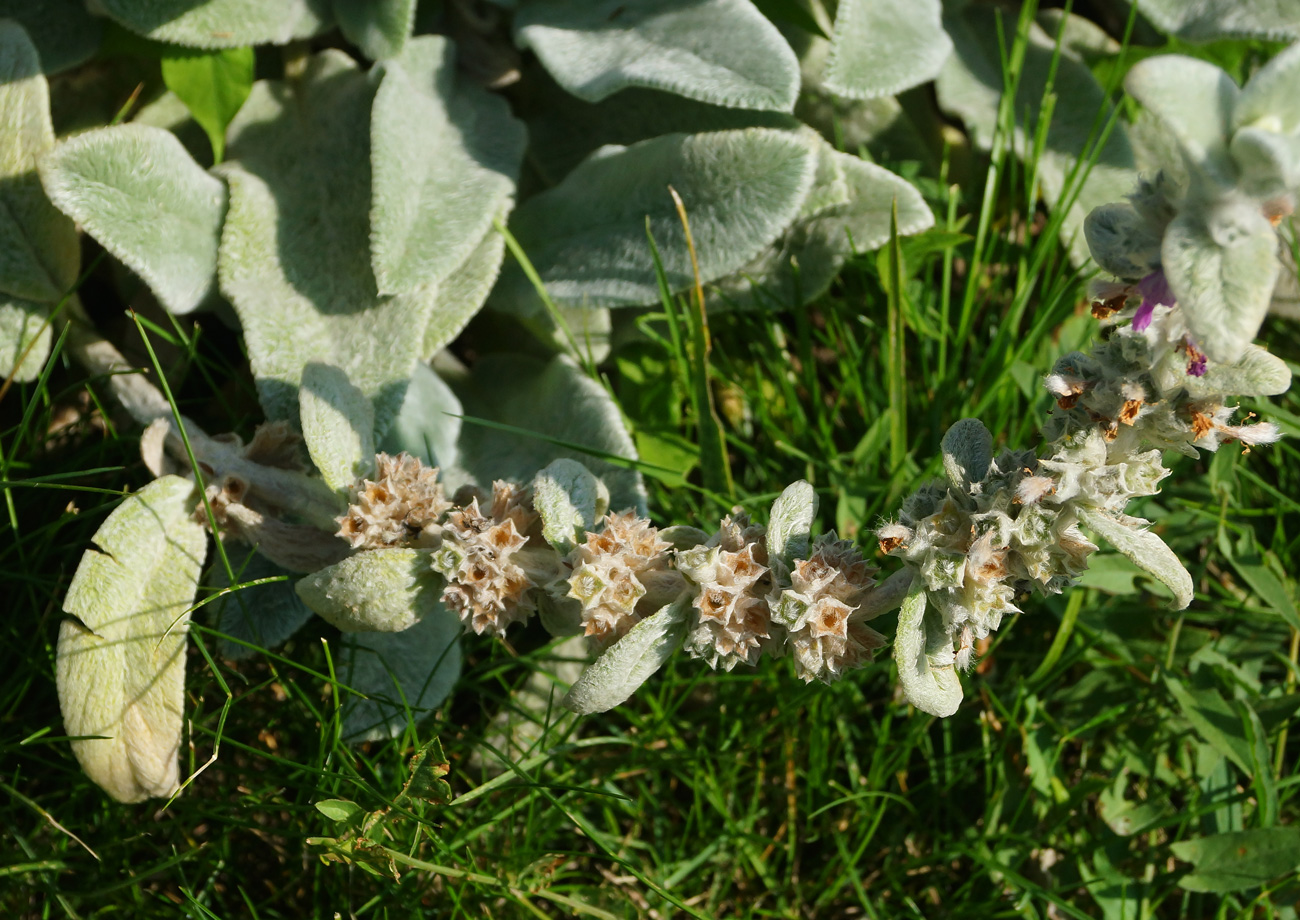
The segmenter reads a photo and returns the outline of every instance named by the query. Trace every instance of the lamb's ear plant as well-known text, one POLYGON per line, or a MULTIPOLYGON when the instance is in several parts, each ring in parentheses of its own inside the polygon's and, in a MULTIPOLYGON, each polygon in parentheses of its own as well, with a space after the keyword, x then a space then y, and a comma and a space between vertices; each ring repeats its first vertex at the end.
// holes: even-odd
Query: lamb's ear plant
MULTIPOLYGON (((944 479, 922 485, 877 532, 881 551, 900 565, 884 577, 853 542, 813 530, 818 495, 806 481, 788 487, 762 523, 737 510, 707 530, 651 523, 630 432, 575 330, 614 328, 609 310, 649 307, 705 284, 711 308, 799 307, 825 292, 849 257, 934 225, 922 194, 896 173, 842 152, 794 118, 801 63, 785 37, 747 0, 575 4, 529 0, 484 12, 474 44, 415 32, 415 3, 100 0, 118 26, 198 52, 291 44, 283 77, 254 82, 237 113, 201 116, 197 95, 176 92, 212 137, 209 168, 170 130, 141 118, 54 141, 40 54, 22 26, 0 21, 1 115, 0 194, 16 220, 0 228, 23 245, 0 246, 0 355, 18 380, 39 372, 59 303, 70 352, 144 431, 142 453, 156 480, 125 500, 98 531, 67 596, 57 662, 61 706, 80 761, 107 793, 127 801, 176 792, 183 705, 183 642, 211 533, 217 542, 207 586, 221 591, 257 575, 278 580, 217 598, 225 643, 282 641, 314 611, 341 632, 342 734, 350 742, 391 737, 441 704, 459 676, 462 633, 500 638, 535 615, 555 637, 583 636, 593 658, 564 699, 579 714, 617 707, 678 651, 719 670, 785 657, 803 681, 838 681, 892 641, 870 624, 900 608, 893 644, 903 694, 925 713, 952 715, 981 642, 1030 595, 1058 593, 1078 580, 1102 539, 1190 603, 1195 587, 1176 556, 1126 504, 1158 491, 1162 447, 1188 452, 1276 440, 1273 425, 1233 422, 1233 397, 1278 394, 1290 386, 1288 366, 1252 343, 1278 276, 1276 222, 1290 213, 1299 180, 1294 48, 1280 55, 1242 90, 1187 58, 1152 58, 1133 68, 1128 87, 1181 144, 1182 160, 1089 220, 1087 241, 1098 264, 1118 276, 1097 295, 1110 334, 1089 352, 1065 356, 1045 379, 1058 406, 1040 447, 998 450, 981 421, 960 420, 942 441, 944 479), (142 282, 171 319, 209 313, 238 323, 266 421, 246 436, 210 434, 184 416, 156 359, 154 384, 99 335, 72 295, 80 259, 73 221, 142 282), (486 304, 474 361, 467 367, 445 349, 486 304), (357 51, 302 52, 301 41, 335 28, 357 51), (591 128, 547 147, 575 117, 591 128)), ((1020 155, 1043 151, 1041 185, 1065 236, 1105 185, 1087 186, 1078 158, 1105 135, 1105 120, 1023 123, 1015 87, 954 79, 998 33, 956 10, 943 31, 900 26, 915 6, 842 2, 834 25, 825 86, 854 99, 884 98, 937 76, 941 98, 979 133, 1011 130, 1020 155)), ((1027 94, 1051 84, 1103 105, 1104 95, 1083 64, 1079 24, 1065 16, 1047 33, 1025 16, 1013 47, 1029 60, 1027 94)), ((1129 186, 1130 165, 1120 125, 1092 177, 1129 186)), ((919 5, 933 26, 941 5, 919 5)), ((201 67, 218 82, 233 71, 201 67)))

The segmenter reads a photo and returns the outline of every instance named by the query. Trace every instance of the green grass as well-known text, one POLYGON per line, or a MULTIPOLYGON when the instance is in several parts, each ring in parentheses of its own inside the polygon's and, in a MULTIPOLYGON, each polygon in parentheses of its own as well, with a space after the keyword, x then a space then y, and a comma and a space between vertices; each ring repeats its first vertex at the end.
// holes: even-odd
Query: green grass
MULTIPOLYGON (((7 615, 0 620, 0 748, 6 765, 0 811, 0 913, 12 917, 370 918, 591 916, 802 917, 1294 917, 1298 879, 1230 896, 1187 892, 1171 844, 1231 830, 1295 824, 1300 741, 1287 727, 1299 706, 1294 572, 1300 553, 1300 460, 1292 440, 1256 452, 1177 460, 1161 494, 1133 510, 1153 519, 1193 572, 1198 598, 1188 611, 1170 612, 1153 585, 1113 555, 1102 557, 1087 586, 1057 598, 1026 600, 1024 615, 1007 620, 966 685, 966 704, 941 722, 902 703, 889 657, 831 687, 801 684, 787 661, 721 674, 682 656, 615 712, 573 720, 550 697, 520 690, 560 666, 536 623, 504 643, 467 638, 465 675, 442 712, 391 743, 347 747, 339 741, 338 702, 348 691, 331 678, 338 635, 315 619, 285 646, 237 664, 220 659, 204 610, 196 614, 188 681, 185 774, 220 755, 173 803, 114 804, 82 776, 62 734, 52 671, 62 597, 81 552, 122 491, 147 482, 134 430, 113 427, 99 410, 98 386, 58 356, 39 385, 15 386, 0 403, 0 559, 7 615), (390 805, 405 783, 409 756, 436 735, 450 759, 451 804, 403 806, 389 819, 387 846, 401 855, 397 882, 364 863, 328 861, 306 839, 341 833, 315 803, 344 798, 368 810, 390 805), (501 712, 535 729, 522 747, 496 729, 501 712)), ((1051 404, 1037 385, 1056 355, 1084 344, 1097 330, 1054 234, 1024 232, 1031 175, 1004 154, 995 157, 996 194, 965 193, 933 181, 926 187, 942 225, 928 236, 852 259, 831 293, 806 311, 710 315, 708 373, 740 505, 760 516, 787 482, 806 477, 821 495, 820 526, 856 537, 874 555, 870 528, 917 482, 937 471, 938 443, 948 423, 977 414, 1004 444, 1033 446, 1051 404)), ((680 469, 699 458, 699 330, 687 302, 636 320, 647 334, 606 363, 607 379, 642 444, 680 469)), ((233 335, 209 320, 196 329, 159 322, 149 330, 184 410, 211 431, 252 429, 257 405, 233 335)), ((655 522, 713 525, 731 502, 687 480, 649 480, 655 522)), ((1250 406, 1300 435, 1300 399, 1250 406)), ((1264 330, 1273 351, 1300 358, 1298 329, 1275 321, 1264 330)), ((112 312, 105 268, 82 291, 91 311, 112 312)))

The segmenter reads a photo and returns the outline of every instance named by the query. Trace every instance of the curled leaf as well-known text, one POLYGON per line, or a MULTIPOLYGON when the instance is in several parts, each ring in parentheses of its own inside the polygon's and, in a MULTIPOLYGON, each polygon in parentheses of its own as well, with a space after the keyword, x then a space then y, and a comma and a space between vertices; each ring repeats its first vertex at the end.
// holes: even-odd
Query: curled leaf
POLYGON ((653 674, 662 666, 680 645, 686 633, 689 594, 684 596, 642 620, 584 670, 562 701, 565 707, 578 714, 590 714, 607 711, 623 703, 653 674))
POLYGON ((770 557, 783 561, 789 568, 795 559, 806 558, 809 549, 813 522, 818 509, 818 498, 812 486, 807 481, 800 480, 786 487, 773 504, 766 533, 766 544, 770 557))
POLYGON ((533 484, 533 497, 534 505, 542 520, 543 536, 558 553, 567 554, 584 533, 594 528, 598 506, 601 502, 601 483, 593 473, 576 460, 563 458, 553 462, 537 474, 533 484))
POLYGON ((1187 608, 1194 596, 1194 587, 1191 577, 1175 553, 1153 531, 1138 529, 1148 522, 1132 519, 1124 523, 1104 511, 1080 508, 1080 520, 1140 568, 1168 587, 1174 595, 1174 609, 1187 608))
POLYGON ((927 611, 926 594, 923 579, 916 578, 901 606, 894 645, 894 655, 899 670, 900 682, 908 701, 922 711, 940 717, 947 717, 955 713, 963 697, 962 687, 955 668, 952 640, 944 630, 937 610, 927 611))
POLYGON ((969 493, 973 484, 982 481, 987 475, 993 458, 992 437, 986 426, 978 419, 968 418, 954 423, 945 434, 942 442, 943 462, 949 481, 954 489, 963 493, 969 493))

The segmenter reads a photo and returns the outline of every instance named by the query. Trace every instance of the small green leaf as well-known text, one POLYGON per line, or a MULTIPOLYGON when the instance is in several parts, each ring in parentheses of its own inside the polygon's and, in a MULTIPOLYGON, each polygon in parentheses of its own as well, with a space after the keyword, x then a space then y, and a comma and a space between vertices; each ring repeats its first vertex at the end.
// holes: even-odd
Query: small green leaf
POLYGON ((1165 673, 1165 683, 1183 715, 1191 724, 1197 733, 1217 751, 1231 761, 1246 775, 1251 775, 1251 752, 1239 716, 1216 690, 1204 688, 1192 689, 1171 675, 1165 673))
POLYGON ((226 191, 222 183, 201 169, 172 133, 145 125, 129 124, 88 131, 63 141, 41 164, 41 177, 52 202, 81 225, 111 253, 142 277, 167 310, 180 314, 191 312, 207 299, 214 286, 219 235, 226 208, 226 191))
POLYGON ((1144 520, 1130 519, 1131 523, 1122 522, 1105 511, 1079 508, 1080 520, 1140 568, 1168 587, 1174 595, 1174 609, 1183 609, 1189 605, 1194 596, 1194 588, 1191 577, 1176 554, 1153 531, 1138 529, 1148 524, 1144 520))
POLYGON ((265 44, 285 44, 296 39, 307 38, 329 26, 331 17, 329 0, 205 0, 99 0, 98 6, 121 25, 152 40, 202 48, 227 48, 265 44))
POLYGON ((791 567, 796 559, 807 558, 811 540, 813 522, 818 510, 818 498, 812 486, 806 481, 801 480, 787 486, 773 504, 766 533, 766 543, 769 554, 772 558, 781 560, 787 567, 791 567))
POLYGON ((89 777, 114 798, 127 803, 174 793, 178 785, 184 694, 185 648, 190 606, 194 599, 207 544, 205 529, 192 516, 198 498, 192 481, 166 475, 125 500, 100 527, 93 539, 98 548, 85 551, 64 600, 64 610, 75 618, 61 623, 56 668, 59 701, 68 736, 89 736, 71 742, 72 751, 89 777))
POLYGON ((1182 212, 1169 224, 1162 247, 1165 274, 1200 349, 1214 362, 1238 362, 1256 336, 1269 308, 1274 284, 1280 271, 1276 232, 1258 210, 1245 203, 1222 217, 1216 233, 1199 219, 1199 215, 1182 212))
POLYGON ((559 0, 529 0, 521 5, 513 23, 519 47, 533 50, 556 81, 578 98, 594 103, 630 86, 657 89, 715 104, 743 108, 792 111, 799 87, 799 66, 793 51, 773 24, 746 0, 590 0, 577 4, 559 0))
POLYGON ((212 148, 214 162, 220 163, 224 157, 226 129, 247 99, 254 81, 255 59, 251 46, 206 52, 195 52, 164 57, 160 63, 164 83, 185 105, 195 120, 207 134, 212 148))
POLYGON ((402 53, 414 25, 417 0, 333 0, 333 10, 344 36, 372 60, 383 60, 395 57, 402 53))
POLYGON ((442 610, 440 599, 443 582, 430 566, 431 550, 395 548, 363 551, 301 579, 296 585, 296 591, 308 607, 344 632, 404 632, 424 617, 442 610))
POLYGON ((422 720, 447 698, 461 672, 461 654, 458 640, 462 630, 460 620, 453 612, 441 608, 430 613, 406 631, 397 633, 353 633, 344 635, 345 659, 344 682, 366 697, 347 696, 343 709, 343 737, 350 742, 387 739, 401 733, 410 723, 422 720))
POLYGON ((314 803, 314 807, 330 820, 341 823, 350 823, 365 814, 364 810, 354 802, 338 799, 328 799, 314 803))
MULTIPOLYGON (((671 291, 683 291, 695 282, 681 222, 667 189, 671 183, 684 202, 696 244, 701 278, 706 284, 739 269, 774 241, 796 216, 813 180, 817 157, 801 137, 767 129, 746 129, 691 135, 668 135, 624 147, 603 147, 574 169, 558 186, 531 198, 513 213, 510 229, 558 303, 580 306, 632 306, 657 302, 660 294, 646 231, 657 243, 671 291)), ((520 268, 513 263, 505 268, 492 302, 526 314, 541 311, 538 295, 520 268)))
MULTIPOLYGON (((542 520, 543 537, 560 554, 568 554, 586 532, 594 529, 598 507, 602 502, 602 484, 585 466, 575 460, 564 458, 555 461, 539 472, 533 482, 533 503, 542 520)), ((607 494, 603 502, 608 503, 607 494)))
POLYGON ((1300 866, 1300 827, 1272 827, 1228 833, 1171 843, 1169 848, 1177 858, 1193 863, 1194 871, 1178 881, 1185 890, 1201 892, 1227 892, 1253 889, 1280 877, 1293 874, 1300 866))
POLYGON ((590 714, 607 711, 623 703, 652 675, 659 670, 680 645, 685 635, 690 601, 689 594, 677 600, 636 624, 632 629, 586 668, 561 702, 567 709, 580 714, 590 714))
POLYGON ((505 100, 457 77, 453 43, 439 36, 422 36, 412 39, 400 57, 388 62, 374 102, 371 137, 373 173, 371 223, 372 264, 381 294, 406 293, 443 280, 469 259, 492 231, 492 220, 510 209, 526 138, 522 123, 514 119, 505 100))
POLYGON ((338 491, 344 491, 358 479, 370 474, 375 462, 374 415, 372 403, 347 377, 341 369, 312 361, 304 367, 299 395, 303 436, 311 458, 327 485, 338 491))
POLYGON ((824 84, 831 92, 854 99, 865 99, 896 94, 934 79, 954 47, 941 24, 941 0, 842 0, 838 5, 824 84))
POLYGON ((439 739, 435 737, 425 744, 411 759, 409 763, 410 774, 400 794, 401 799, 417 798, 433 804, 446 804, 451 801, 452 793, 450 785, 442 778, 450 772, 450 766, 439 739))

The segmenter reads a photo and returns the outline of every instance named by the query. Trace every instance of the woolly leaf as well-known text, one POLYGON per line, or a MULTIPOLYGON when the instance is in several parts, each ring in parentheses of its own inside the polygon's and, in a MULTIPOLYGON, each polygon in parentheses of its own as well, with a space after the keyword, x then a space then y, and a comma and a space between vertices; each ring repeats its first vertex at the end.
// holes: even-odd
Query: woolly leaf
POLYGON ((294 419, 298 410, 297 390, 303 367, 313 360, 337 365, 375 405, 376 431, 385 431, 400 407, 435 297, 430 287, 393 297, 379 295, 369 259, 370 211, 369 124, 373 85, 344 54, 327 50, 312 59, 302 77, 291 84, 260 81, 229 130, 231 160, 219 168, 230 184, 230 208, 222 235, 218 267, 221 287, 239 314, 264 410, 270 419, 294 419))
POLYGON ((442 609, 440 598, 443 582, 430 566, 431 550, 395 548, 360 552, 299 580, 295 587, 299 596, 313 611, 344 632, 403 632, 424 617, 442 609))
POLYGON ((935 78, 954 47, 941 25, 941 0, 841 0, 837 9, 824 85, 835 94, 857 99, 891 96, 935 78))
POLYGON ((383 60, 395 57, 402 53, 414 25, 417 0, 333 0, 333 12, 345 37, 359 48, 371 60, 383 60))
POLYGON ((85 551, 65 598, 64 610, 75 618, 62 622, 55 671, 66 734, 81 737, 70 744, 87 775, 114 798, 127 803, 174 793, 178 784, 178 755, 182 730, 185 648, 189 617, 206 548, 206 531, 191 516, 198 496, 188 479, 166 475, 125 500, 100 527, 93 539, 98 548, 85 551))
POLYGON ((1144 571, 1168 587, 1174 594, 1174 609, 1185 609, 1194 597, 1194 589, 1191 577, 1175 553, 1153 531, 1137 529, 1147 523, 1136 519, 1132 524, 1126 523, 1103 511, 1081 508, 1079 512, 1081 521, 1144 571))
POLYGON ((1213 361, 1236 362, 1256 336, 1269 307, 1274 284, 1280 270, 1276 232, 1256 210, 1243 206, 1239 219, 1221 226, 1215 235, 1194 214, 1180 213, 1166 229, 1162 250, 1165 274, 1200 349, 1213 361))
POLYGON ((663 90, 702 101, 741 108, 791 111, 799 89, 798 59, 775 26, 746 0, 592 0, 578 4, 560 0, 527 0, 517 12, 514 25, 517 43, 523 48, 531 48, 559 84, 578 98, 594 103, 630 86, 663 90))
POLYGON ((5 127, 0 133, 0 295, 47 303, 56 302, 76 280, 79 264, 79 248, 74 225, 48 201, 36 172, 37 163, 54 145, 54 135, 50 117, 48 84, 42 74, 37 52, 26 32, 16 23, 0 20, 0 123, 5 127))
POLYGON ((1133 66, 1125 79, 1125 88, 1164 124, 1178 139, 1189 161, 1226 178, 1227 143, 1232 129, 1232 118, 1240 91, 1230 77, 1218 67, 1208 62, 1180 55, 1162 55, 1144 59, 1133 66))
MULTIPOLYGON (((1093 150, 1114 108, 1083 57, 1073 47, 1063 46, 1058 55, 1056 39, 1037 24, 1031 24, 1011 111, 1015 119, 1014 148, 1019 157, 1035 161, 1043 196, 1055 212, 1064 212, 1060 232, 1075 264, 1086 264, 1089 255, 1083 231, 1084 220, 1092 209, 1129 195, 1137 181, 1133 152, 1124 122, 1116 123, 1100 150, 1093 150), (1049 84, 1058 102, 1054 109, 1041 153, 1035 150, 1043 99, 1049 84), (1070 183, 1071 173, 1080 170, 1070 183)), ((976 146, 988 151, 998 130, 998 111, 1005 83, 994 8, 973 5, 945 16, 945 28, 954 43, 955 53, 947 60, 935 84, 941 108, 964 119, 976 146)), ((1056 28, 1072 29, 1078 17, 1065 17, 1056 28)))
POLYGON ((1229 153, 1240 174, 1239 186, 1249 194, 1261 199, 1288 194, 1288 190, 1300 183, 1300 137, 1283 135, 1270 130, 1246 126, 1236 131, 1229 146, 1229 153))
POLYGON ((335 366, 312 362, 304 368, 299 392, 301 421, 303 436, 311 458, 327 485, 338 491, 346 490, 357 479, 369 474, 375 463, 374 422, 373 406, 363 393, 349 381, 345 373, 335 366))
POLYGON ((686 633, 689 595, 684 596, 642 620, 584 670, 561 702, 566 708, 579 714, 592 714, 606 711, 623 703, 652 675, 667 661, 680 645, 686 633))
POLYGON ((52 201, 87 230, 98 242, 143 278, 162 304, 174 313, 190 313, 212 293, 226 193, 222 183, 202 170, 172 133, 145 125, 129 124, 89 131, 64 141, 42 162, 41 177, 52 201))
POLYGON ((775 559, 779 559, 788 567, 792 566, 794 560, 807 557, 811 539, 813 521, 818 509, 818 498, 813 488, 808 482, 801 480, 787 486, 773 504, 766 533, 766 542, 769 555, 775 559))
POLYGON ((1282 41, 1300 37, 1300 3, 1295 0, 1152 0, 1137 0, 1138 7, 1157 27, 1189 41, 1205 41, 1228 37, 1253 37, 1282 41))
POLYGON ((777 308, 804 305, 825 293, 845 261, 853 253, 874 250, 889 240, 891 216, 897 204, 899 235, 917 234, 933 226, 933 215, 915 187, 892 172, 851 155, 840 153, 818 138, 818 162, 828 162, 834 168, 817 170, 824 182, 813 187, 804 203, 802 216, 774 246, 716 287, 721 301, 741 307, 771 304, 777 308))
POLYGON ((456 77, 453 43, 435 35, 413 38, 400 57, 386 63, 372 114, 372 263, 381 294, 405 293, 446 278, 469 258, 491 230, 492 219, 509 209, 525 143, 523 125, 512 117, 504 99, 456 77))
POLYGON ((1238 831, 1173 842, 1169 847, 1177 858, 1194 864, 1194 872, 1179 879, 1179 886, 1193 892, 1221 892, 1248 891, 1285 876, 1292 876, 1300 867, 1300 827, 1269 827, 1238 831))
POLYGON ((450 490, 468 482, 487 487, 495 478, 525 482, 557 458, 567 457, 582 463, 606 484, 610 493, 610 508, 619 511, 630 508, 645 514, 645 493, 640 474, 602 459, 602 454, 633 460, 638 456, 618 408, 604 388, 583 373, 570 357, 559 355, 547 362, 521 355, 490 354, 479 359, 469 380, 455 386, 466 411, 456 468, 443 471, 450 490), (512 430, 475 424, 475 419, 483 419, 512 430))
POLYGON ((397 633, 366 632, 344 635, 346 653, 345 683, 368 698, 348 696, 343 707, 343 737, 352 743, 389 738, 401 733, 410 722, 424 719, 449 695, 460 674, 461 654, 458 639, 462 628, 458 616, 439 606, 406 631, 397 633))
POLYGON ((945 471, 954 490, 969 494, 974 483, 981 482, 987 474, 993 458, 993 446, 991 433, 979 419, 967 418, 954 423, 944 435, 941 446, 945 471))
POLYGON ((206 52, 195 52, 164 57, 161 63, 161 70, 165 86, 180 99, 209 138, 215 162, 220 162, 224 156, 226 129, 248 97, 254 81, 255 57, 251 46, 206 52))
POLYGON ((1159 267, 1162 237, 1157 228, 1151 226, 1128 201, 1110 203, 1094 209, 1088 215, 1084 223, 1085 236, 1092 257, 1102 269, 1125 280, 1139 280, 1159 267))
POLYGON ((203 48, 226 48, 270 43, 281 44, 311 36, 330 25, 329 0, 180 0, 99 0, 98 6, 121 25, 153 40, 203 48))
POLYGON ((12 375, 17 382, 33 381, 38 377, 50 350, 51 329, 48 323, 48 305, 10 297, 0 294, 0 381, 12 375))
POLYGON ((558 553, 568 554, 584 533, 594 529, 601 488, 599 480, 584 466, 575 460, 564 458, 555 461, 539 472, 533 481, 533 503, 542 520, 543 536, 558 553))
MULTIPOLYGON (((220 638, 218 647, 221 656, 238 660, 251 657, 257 648, 271 649, 279 646, 300 629, 314 614, 295 593, 293 578, 241 587, 215 601, 216 629, 230 638, 220 638)), ((234 545, 227 544, 226 550, 236 576, 236 584, 243 584, 290 573, 257 552, 236 553, 234 545)), ((213 576, 213 587, 220 589, 230 586, 223 566, 216 565, 213 576)))
MULTIPOLYGON (((490 225, 484 235, 461 263, 437 284, 436 296, 425 336, 421 354, 425 361, 430 360, 460 334, 471 318, 481 309, 499 276, 505 249, 505 237, 490 225)), ((495 217, 504 224, 509 211, 504 210, 495 217)))
MULTIPOLYGON (((44 73, 53 74, 76 66, 91 58, 99 47, 103 31, 103 21, 89 13, 83 0, 0 0, 0 19, 12 19, 25 30, 37 50, 44 73)), ((6 56, 0 53, 0 61, 6 56)))
MULTIPOLYGON (((559 185, 528 200, 513 215, 510 227, 554 299, 564 304, 613 307, 655 303, 660 295, 646 229, 655 240, 671 290, 681 291, 694 282, 682 225, 666 186, 673 185, 685 204, 698 254, 701 279, 707 283, 740 268, 772 242, 794 219, 813 181, 815 154, 800 137, 769 129, 744 129, 692 135, 667 135, 624 147, 603 147, 574 169, 559 185)), ((492 300, 528 313, 541 310, 537 294, 518 266, 512 263, 503 273, 492 300)))
POLYGON ((460 416, 463 411, 460 401, 444 381, 427 364, 416 363, 399 415, 381 441, 381 449, 392 455, 405 451, 430 466, 450 467, 456 463, 458 454, 457 444, 462 428, 460 416))
POLYGON ((1180 382, 1193 400, 1214 396, 1234 396, 1257 397, 1279 395, 1289 390, 1293 376, 1286 361, 1251 343, 1237 361, 1231 364, 1209 361, 1206 373, 1200 377, 1186 375, 1180 382))
MULTIPOLYGON (((1300 82, 1300 43, 1280 52, 1251 77, 1239 96, 1233 112, 1232 126, 1238 129, 1259 123, 1271 124, 1274 132, 1292 134, 1300 129, 1300 95, 1295 91, 1300 82)), ((1300 17, 1300 3, 1296 3, 1296 14, 1300 17)))
POLYGON ((894 647, 894 655, 899 671, 900 683, 908 701, 922 711, 940 717, 947 717, 955 713, 963 697, 962 687, 955 668, 952 640, 944 630, 938 610, 927 611, 926 594, 923 579, 916 578, 900 608, 894 647))

